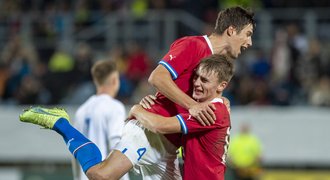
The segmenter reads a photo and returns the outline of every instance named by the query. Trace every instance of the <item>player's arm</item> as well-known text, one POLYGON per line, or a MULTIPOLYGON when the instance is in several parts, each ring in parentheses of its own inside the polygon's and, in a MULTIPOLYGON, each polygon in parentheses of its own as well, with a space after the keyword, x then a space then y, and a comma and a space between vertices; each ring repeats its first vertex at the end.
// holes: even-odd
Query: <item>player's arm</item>
POLYGON ((152 72, 150 76, 149 77, 148 82, 153 86, 160 92, 172 101, 177 104, 187 109, 196 104, 198 103, 195 101, 186 94, 179 89, 172 79, 172 77, 169 71, 162 65, 158 65, 152 72))
POLYGON ((129 117, 135 116, 134 117, 138 120, 139 120, 142 125, 146 128, 155 133, 164 134, 178 133, 181 132, 181 126, 179 120, 175 117, 166 117, 155 114, 147 111, 140 105, 134 105, 131 109, 129 113, 129 117))
POLYGON ((155 133, 162 134, 180 133, 187 134, 189 129, 190 133, 208 131, 215 128, 219 126, 219 124, 214 124, 210 126, 203 126, 198 123, 195 118, 194 118, 188 114, 174 116, 172 117, 166 117, 146 111, 141 105, 136 105, 131 108, 131 109, 129 113, 129 117, 135 117, 135 119, 139 120, 142 125, 146 128, 155 133), (192 120, 188 121, 187 120, 187 119, 191 119, 192 120))
POLYGON ((190 114, 196 118, 202 125, 209 125, 214 123, 215 117, 214 112, 213 114, 214 107, 212 104, 208 103, 198 103, 178 88, 178 87, 174 82, 170 73, 163 65, 158 65, 153 71, 150 76, 148 80, 151 85, 153 86, 160 92, 172 101, 188 110, 190 114))

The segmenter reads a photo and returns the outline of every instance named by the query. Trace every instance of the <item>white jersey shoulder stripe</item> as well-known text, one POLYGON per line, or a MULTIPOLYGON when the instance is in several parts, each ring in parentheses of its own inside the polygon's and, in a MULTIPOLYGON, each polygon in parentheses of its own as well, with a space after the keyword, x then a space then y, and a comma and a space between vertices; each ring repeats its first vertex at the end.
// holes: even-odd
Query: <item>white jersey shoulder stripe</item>
POLYGON ((182 132, 184 134, 188 134, 188 130, 183 118, 181 115, 176 115, 177 119, 178 119, 181 126, 182 132))
POLYGON ((206 36, 208 35, 205 35, 203 36, 209 47, 212 53, 213 54, 214 54, 212 45, 208 37, 206 36))
POLYGON ((223 99, 219 98, 215 98, 210 102, 214 103, 218 102, 223 103, 223 99))
POLYGON ((157 64, 160 64, 164 66, 170 73, 172 75, 172 79, 174 80, 178 78, 178 75, 174 68, 169 64, 163 60, 162 60, 157 64))

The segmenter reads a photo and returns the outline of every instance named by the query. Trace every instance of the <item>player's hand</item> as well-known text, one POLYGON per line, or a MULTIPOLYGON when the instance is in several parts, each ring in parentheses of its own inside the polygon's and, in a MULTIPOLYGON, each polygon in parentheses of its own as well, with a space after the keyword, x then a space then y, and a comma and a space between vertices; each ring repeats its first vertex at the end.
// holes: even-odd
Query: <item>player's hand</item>
POLYGON ((215 105, 209 102, 205 102, 207 103, 198 103, 190 108, 189 111, 190 115, 191 115, 198 120, 199 123, 204 126, 208 126, 214 124, 216 117, 214 111, 215 109, 216 111, 215 105))
POLYGON ((142 106, 137 104, 135 104, 130 110, 128 114, 128 116, 127 120, 134 119, 135 119, 135 115, 139 110, 140 108, 141 110, 142 106))
POLYGON ((139 104, 144 108, 146 109, 150 109, 152 105, 153 105, 155 104, 156 96, 152 95, 148 95, 146 96, 141 100, 139 104))
POLYGON ((222 97, 222 99, 230 115, 231 110, 230 106, 230 102, 226 97, 222 97))

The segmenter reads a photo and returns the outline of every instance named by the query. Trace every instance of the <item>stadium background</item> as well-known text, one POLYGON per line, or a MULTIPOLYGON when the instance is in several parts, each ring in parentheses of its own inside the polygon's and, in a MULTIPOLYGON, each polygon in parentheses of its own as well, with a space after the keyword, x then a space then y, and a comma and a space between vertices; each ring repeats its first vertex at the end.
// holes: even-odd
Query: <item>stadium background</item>
POLYGON ((118 98, 127 105, 127 109, 145 95, 155 91, 147 85, 146 78, 173 41, 177 38, 187 35, 210 34, 219 9, 237 4, 252 8, 256 13, 257 27, 253 37, 253 46, 236 61, 236 74, 225 94, 232 102, 232 135, 236 134, 241 123, 247 122, 251 125, 253 132, 260 138, 263 145, 263 155, 264 179, 271 180, 294 179, 330 179, 330 144, 328 140, 330 136, 330 78, 330 2, 325 0, 315 1, 287 0, 222 0, 132 0, 128 1, 112 0, 79 0, 75 1, 53 0, 0 0, 0 165, 0 179, 8 180, 33 179, 71 179, 70 155, 60 137, 50 131, 42 130, 32 125, 18 123, 18 115, 24 107, 37 104, 52 106, 59 105, 66 107, 71 116, 77 108, 94 90, 89 73, 89 68, 94 61, 101 59, 110 59, 116 61, 120 69, 122 84, 118 98))

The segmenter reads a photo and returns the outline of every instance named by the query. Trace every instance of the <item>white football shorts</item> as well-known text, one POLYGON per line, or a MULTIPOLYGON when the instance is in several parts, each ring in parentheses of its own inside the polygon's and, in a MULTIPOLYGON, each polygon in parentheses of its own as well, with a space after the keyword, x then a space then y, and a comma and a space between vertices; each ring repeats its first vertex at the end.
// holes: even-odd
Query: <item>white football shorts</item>
POLYGON ((121 151, 125 155, 126 155, 133 165, 133 169, 137 172, 141 174, 144 180, 175 180, 182 179, 180 172, 179 166, 179 162, 177 158, 177 148, 171 143, 161 134, 156 134, 146 129, 136 120, 131 120, 124 126, 123 135, 120 142, 116 145, 115 149, 121 151))

